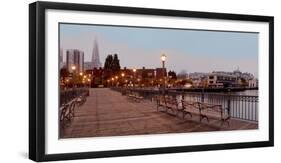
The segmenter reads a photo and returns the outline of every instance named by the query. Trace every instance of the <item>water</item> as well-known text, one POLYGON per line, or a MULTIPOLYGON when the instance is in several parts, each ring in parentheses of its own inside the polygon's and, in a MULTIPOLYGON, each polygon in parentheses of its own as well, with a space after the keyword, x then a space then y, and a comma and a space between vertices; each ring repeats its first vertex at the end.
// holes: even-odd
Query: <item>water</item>
POLYGON ((258 90, 244 90, 246 91, 233 92, 233 94, 239 95, 252 96, 258 96, 258 90))
MULTIPOLYGON (((258 90, 247 90, 245 91, 238 92, 224 93, 204 93, 203 97, 201 93, 186 93, 184 97, 185 101, 202 102, 202 101, 205 103, 218 105, 222 105, 223 109, 228 110, 231 117, 236 118, 253 121, 258 121, 258 90)), ((177 98, 180 103, 182 96, 178 95, 177 98)))

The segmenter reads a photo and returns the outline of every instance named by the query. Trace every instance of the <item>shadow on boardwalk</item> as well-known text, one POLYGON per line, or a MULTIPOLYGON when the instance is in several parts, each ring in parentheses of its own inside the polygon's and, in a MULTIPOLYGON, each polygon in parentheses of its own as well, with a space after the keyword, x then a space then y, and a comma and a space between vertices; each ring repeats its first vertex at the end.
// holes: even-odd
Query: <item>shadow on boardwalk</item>
POLYGON ((230 122, 230 126, 225 126, 221 127, 219 122, 215 120, 210 120, 212 121, 199 123, 199 117, 195 116, 191 118, 188 116, 184 119, 162 112, 157 112, 156 108, 156 104, 148 100, 145 100, 139 103, 128 100, 126 96, 123 96, 119 93, 106 88, 90 89, 90 95, 82 106, 75 109, 75 116, 70 126, 66 127, 62 132, 62 138, 94 137, 101 136, 113 136, 134 135, 153 134, 176 133, 197 132, 210 131, 231 130, 254 129, 258 128, 258 124, 239 120, 231 119, 230 122))

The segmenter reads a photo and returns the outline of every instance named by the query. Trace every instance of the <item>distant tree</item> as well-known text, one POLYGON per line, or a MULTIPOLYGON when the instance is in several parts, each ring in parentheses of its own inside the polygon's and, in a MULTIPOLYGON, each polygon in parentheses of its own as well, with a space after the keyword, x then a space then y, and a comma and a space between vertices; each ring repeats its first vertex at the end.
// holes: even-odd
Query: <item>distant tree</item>
POLYGON ((178 73, 177 77, 180 78, 186 78, 187 77, 187 73, 186 70, 182 70, 178 73))
POLYGON ((113 58, 112 65, 112 70, 117 73, 119 72, 120 68, 120 63, 118 57, 117 53, 116 55, 115 53, 113 58))
POLYGON ((104 65, 104 69, 107 70, 112 70, 113 56, 112 55, 108 55, 106 58, 104 65))
POLYGON ((173 71, 169 71, 168 74, 169 78, 173 79, 177 79, 177 76, 175 72, 173 71))
POLYGON ((67 69, 66 68, 62 68, 60 71, 60 77, 65 78, 69 76, 69 73, 67 69))
POLYGON ((111 75, 115 75, 119 73, 120 69, 120 63, 118 57, 118 55, 117 54, 111 55, 111 54, 107 56, 104 63, 104 78, 108 79, 109 78, 113 76, 111 75))

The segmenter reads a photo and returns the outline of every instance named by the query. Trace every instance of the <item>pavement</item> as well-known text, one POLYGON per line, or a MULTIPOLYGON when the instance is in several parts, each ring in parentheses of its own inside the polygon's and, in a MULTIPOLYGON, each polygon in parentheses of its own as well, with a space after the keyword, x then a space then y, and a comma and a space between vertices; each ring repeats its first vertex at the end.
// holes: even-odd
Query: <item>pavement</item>
POLYGON ((225 125, 221 126, 219 120, 210 120, 210 122, 204 121, 200 123, 198 116, 189 117, 188 115, 183 119, 172 114, 161 111, 157 111, 156 107, 156 103, 149 100, 144 100, 140 102, 135 102, 118 92, 107 88, 90 88, 90 95, 82 106, 75 108, 75 116, 70 125, 67 126, 63 129, 61 129, 61 138, 73 138, 90 137, 113 136, 138 135, 153 134, 183 133, 192 132, 222 131, 231 130, 258 129, 258 124, 252 122, 235 119, 230 119, 230 126, 225 125))

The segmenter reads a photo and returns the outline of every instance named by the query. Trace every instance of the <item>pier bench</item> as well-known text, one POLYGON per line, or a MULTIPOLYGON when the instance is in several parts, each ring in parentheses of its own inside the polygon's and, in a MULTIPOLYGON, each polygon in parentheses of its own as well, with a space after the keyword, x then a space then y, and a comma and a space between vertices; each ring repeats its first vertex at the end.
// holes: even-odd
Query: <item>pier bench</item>
POLYGON ((161 95, 157 95, 156 98, 157 111, 161 110, 159 109, 161 108, 165 109, 166 112, 166 105, 165 96, 161 95))
POLYGON ((126 95, 128 96, 127 97, 135 102, 141 102, 144 98, 144 97, 139 95, 136 93, 130 93, 126 95))
POLYGON ((77 100, 75 97, 75 99, 66 104, 63 105, 60 109, 60 115, 59 113, 60 119, 60 126, 63 128, 71 122, 75 115, 74 114, 74 110, 77 104, 77 100))
POLYGON ((179 109, 180 109, 179 104, 176 98, 176 97, 165 95, 157 95, 156 97, 157 111, 159 111, 161 107, 162 109, 163 107, 164 111, 168 113, 169 110, 175 115, 177 116, 179 109))
POLYGON ((230 119, 230 115, 229 115, 227 110, 222 107, 222 105, 211 104, 205 103, 201 103, 201 113, 202 121, 205 117, 209 123, 209 119, 213 119, 220 120, 221 122, 221 127, 226 122, 229 127, 229 122, 228 120, 230 119))
POLYGON ((174 115, 177 115, 178 114, 179 106, 178 102, 177 101, 176 97, 170 96, 165 96, 165 101, 166 113, 167 111, 167 114, 170 109, 174 115))
POLYGON ((77 104, 80 106, 84 104, 86 102, 88 94, 87 92, 83 93, 76 99, 77 104))
POLYGON ((183 119, 187 114, 191 117, 193 116, 191 115, 198 115, 200 119, 200 121, 201 123, 203 119, 206 119, 209 123, 209 119, 215 119, 221 121, 221 126, 225 123, 229 124, 230 115, 229 115, 227 110, 222 107, 222 105, 205 103, 199 102, 188 101, 182 100, 182 107, 180 111, 183 115, 183 119))
POLYGON ((197 115, 201 117, 201 113, 200 102, 188 101, 182 100, 182 106, 180 110, 178 111, 181 112, 183 116, 182 118, 184 119, 187 114, 190 115, 191 118, 193 114, 197 115))

